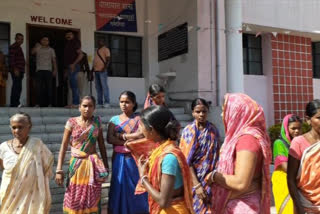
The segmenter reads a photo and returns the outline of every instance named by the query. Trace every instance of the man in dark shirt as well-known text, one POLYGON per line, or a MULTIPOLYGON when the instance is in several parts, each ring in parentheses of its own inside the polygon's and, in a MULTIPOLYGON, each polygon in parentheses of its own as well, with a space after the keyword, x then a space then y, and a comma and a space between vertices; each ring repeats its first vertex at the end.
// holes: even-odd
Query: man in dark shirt
POLYGON ((76 38, 75 37, 74 32, 70 31, 67 31, 65 37, 67 41, 64 50, 64 62, 65 72, 64 74, 65 78, 69 77, 69 82, 72 92, 72 107, 77 107, 79 104, 79 90, 78 86, 77 81, 78 72, 80 71, 80 67, 79 63, 83 57, 83 54, 81 50, 81 45, 80 41, 76 38))
POLYGON ((16 107, 20 105, 20 99, 22 88, 22 81, 24 76, 25 70, 25 61, 24 54, 22 50, 21 45, 22 45, 24 40, 24 36, 20 33, 17 33, 15 37, 15 43, 13 44, 9 47, 9 67, 12 79, 12 87, 10 101, 10 106, 12 107, 16 107))

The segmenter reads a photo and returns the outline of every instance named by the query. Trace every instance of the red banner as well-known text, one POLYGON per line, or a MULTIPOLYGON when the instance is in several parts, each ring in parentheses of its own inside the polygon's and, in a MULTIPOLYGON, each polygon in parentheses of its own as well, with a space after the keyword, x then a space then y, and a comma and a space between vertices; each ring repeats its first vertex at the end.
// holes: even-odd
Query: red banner
POLYGON ((136 11, 135 0, 95 0, 96 12, 96 26, 97 30, 112 31, 120 31, 135 32, 137 31, 136 16, 136 11))

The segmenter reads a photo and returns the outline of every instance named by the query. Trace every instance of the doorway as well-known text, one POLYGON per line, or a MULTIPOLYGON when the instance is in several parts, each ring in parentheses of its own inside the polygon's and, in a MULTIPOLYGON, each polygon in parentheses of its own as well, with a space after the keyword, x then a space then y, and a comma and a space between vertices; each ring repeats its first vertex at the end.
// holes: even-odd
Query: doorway
MULTIPOLYGON (((35 57, 31 53, 32 48, 34 47, 36 43, 40 41, 41 37, 45 35, 49 37, 50 42, 50 46, 55 50, 56 57, 58 70, 58 74, 56 78, 53 78, 53 88, 52 105, 58 107, 62 107, 67 105, 68 99, 67 101, 68 85, 64 80, 64 66, 63 61, 64 55, 65 37, 65 33, 69 28, 35 25, 27 25, 27 49, 28 55, 27 59, 29 63, 28 70, 29 68, 28 89, 28 106, 35 106, 36 104, 35 77, 36 67, 36 61, 35 57)), ((71 29, 75 32, 75 36, 79 36, 80 29, 71 29)))

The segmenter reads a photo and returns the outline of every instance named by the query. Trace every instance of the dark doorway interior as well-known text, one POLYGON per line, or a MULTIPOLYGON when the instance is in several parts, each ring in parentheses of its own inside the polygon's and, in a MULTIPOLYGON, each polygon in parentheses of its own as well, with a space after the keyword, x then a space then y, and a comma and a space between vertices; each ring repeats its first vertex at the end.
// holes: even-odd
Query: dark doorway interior
MULTIPOLYGON (((30 72, 28 97, 29 106, 33 106, 36 105, 35 100, 36 95, 34 86, 35 84, 34 75, 36 67, 35 65, 36 61, 35 62, 35 57, 31 55, 31 51, 35 44, 40 41, 41 37, 45 35, 49 37, 50 41, 50 46, 55 50, 58 67, 58 81, 54 77, 53 90, 53 106, 62 107, 67 105, 67 99, 68 85, 64 82, 63 77, 64 69, 63 64, 63 60, 65 40, 65 32, 69 29, 64 28, 60 28, 44 26, 38 26, 28 25, 28 37, 29 65, 29 72, 30 72), (55 85, 57 81, 58 85, 55 85)), ((76 33, 79 30, 75 30, 76 33)))

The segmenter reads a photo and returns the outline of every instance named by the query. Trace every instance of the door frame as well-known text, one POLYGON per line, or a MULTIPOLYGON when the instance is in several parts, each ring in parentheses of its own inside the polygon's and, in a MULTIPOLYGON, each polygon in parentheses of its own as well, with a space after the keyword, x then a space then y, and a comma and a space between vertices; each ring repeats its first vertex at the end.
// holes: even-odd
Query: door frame
POLYGON ((71 30, 77 33, 78 38, 81 42, 81 28, 67 27, 56 26, 50 25, 34 24, 26 23, 26 34, 25 38, 26 46, 26 60, 27 64, 26 75, 26 97, 28 107, 30 104, 30 80, 31 82, 30 75, 30 68, 29 63, 30 57, 29 58, 30 49, 33 47, 29 47, 29 37, 30 29, 31 27, 46 28, 63 30, 68 31, 66 30, 71 30))

